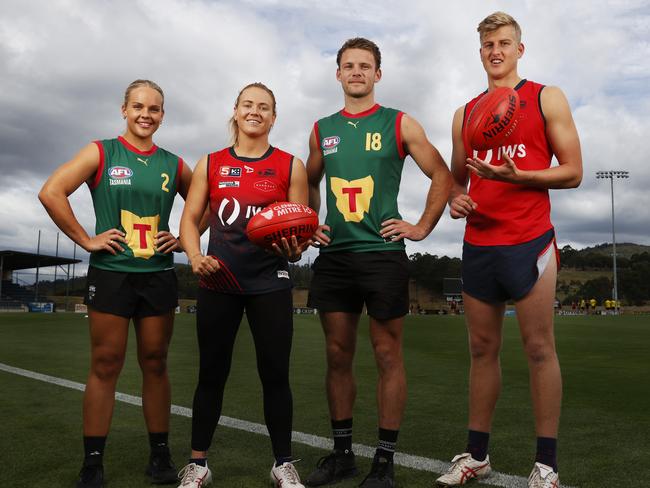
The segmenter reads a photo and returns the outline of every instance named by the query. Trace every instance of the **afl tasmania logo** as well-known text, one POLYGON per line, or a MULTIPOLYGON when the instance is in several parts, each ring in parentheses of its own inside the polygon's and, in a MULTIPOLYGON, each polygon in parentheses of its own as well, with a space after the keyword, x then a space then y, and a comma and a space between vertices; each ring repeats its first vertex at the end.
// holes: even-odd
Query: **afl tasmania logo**
POLYGON ((133 171, 131 168, 123 166, 113 166, 108 169, 109 183, 110 186, 126 186, 131 185, 131 179, 130 179, 133 175, 133 171))
POLYGON ((338 151, 337 147, 341 140, 339 136, 328 136, 330 137, 325 137, 322 141, 323 155, 326 155, 334 153, 338 151))
POLYGON ((108 173, 110 178, 117 179, 124 179, 129 178, 133 176, 133 172, 130 168, 122 166, 114 166, 110 167, 108 173))
POLYGON ((325 150, 334 148, 335 147, 340 143, 340 137, 338 136, 332 136, 328 137, 325 137, 322 142, 322 146, 325 150))

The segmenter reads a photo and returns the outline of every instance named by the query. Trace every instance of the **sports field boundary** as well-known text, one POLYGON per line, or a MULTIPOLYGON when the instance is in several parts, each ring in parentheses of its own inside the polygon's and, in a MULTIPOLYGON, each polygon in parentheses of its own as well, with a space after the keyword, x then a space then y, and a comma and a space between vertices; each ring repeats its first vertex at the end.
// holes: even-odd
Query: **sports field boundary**
MULTIPOLYGON (((438 474, 446 472, 450 464, 443 461, 404 453, 396 452, 394 460, 395 464, 409 468, 438 474)), ((80 391, 85 391, 85 385, 81 383, 36 372, 0 363, 0 370, 5 372, 59 386, 80 391)), ((483 484, 507 488, 527 488, 527 478, 493 471, 489 478, 479 480, 483 484)), ((252 433, 268 436, 268 431, 265 425, 221 415, 219 425, 252 433)), ((323 437, 296 431, 292 431, 292 441, 301 444, 325 450, 332 450, 332 440, 323 437)), ((117 401, 136 406, 142 406, 142 397, 116 392, 115 397, 117 401)), ((354 443, 353 448, 356 455, 372 459, 376 448, 365 445, 354 443)), ((176 405, 171 405, 171 414, 191 418, 192 413, 190 408, 176 405)), ((562 488, 576 488, 563 484, 562 488)))

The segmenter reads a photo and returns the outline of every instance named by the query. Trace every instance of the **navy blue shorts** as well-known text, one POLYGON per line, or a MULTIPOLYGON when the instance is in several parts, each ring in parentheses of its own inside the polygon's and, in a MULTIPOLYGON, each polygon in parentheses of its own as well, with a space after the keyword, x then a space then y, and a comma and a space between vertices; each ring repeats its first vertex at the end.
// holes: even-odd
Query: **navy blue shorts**
POLYGON ((550 229, 539 237, 527 242, 516 245, 492 246, 477 246, 463 242, 462 270, 463 292, 482 301, 493 303, 501 303, 510 299, 517 301, 526 296, 535 284, 551 258, 556 258, 554 230, 550 229))
POLYGON ((321 312, 335 312, 362 313, 364 302, 369 315, 378 320, 388 320, 405 316, 409 310, 409 283, 408 258, 404 251, 375 251, 371 252, 341 252, 321 253, 315 261, 312 268, 314 273, 311 283, 307 306, 317 309, 321 312))

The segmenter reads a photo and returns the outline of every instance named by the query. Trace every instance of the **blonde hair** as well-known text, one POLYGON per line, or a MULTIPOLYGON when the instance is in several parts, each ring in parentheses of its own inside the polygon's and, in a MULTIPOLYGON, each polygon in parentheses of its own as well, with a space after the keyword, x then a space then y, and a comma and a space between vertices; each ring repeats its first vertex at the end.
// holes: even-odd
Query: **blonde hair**
POLYGON ((495 31, 501 27, 506 26, 513 26, 517 43, 521 43, 521 28, 515 19, 505 12, 497 11, 488 16, 479 23, 477 30, 480 36, 480 40, 482 41, 484 36, 487 34, 495 31))
MULTIPOLYGON (((236 99, 235 104, 235 108, 237 108, 239 104, 242 93, 249 88, 259 88, 267 92, 270 96, 272 100, 272 111, 273 115, 276 115, 276 100, 273 91, 261 82, 255 82, 247 85, 241 89, 236 99)), ((237 121, 233 113, 228 123, 230 134, 230 144, 235 147, 238 143, 238 135, 239 137, 237 121)))
POLYGON ((161 108, 164 104, 164 95, 163 91, 159 85, 152 81, 144 79, 137 79, 129 84, 125 92, 124 99, 124 105, 126 108, 131 93, 134 89, 142 87, 147 87, 151 88, 155 90, 162 96, 162 101, 161 108))

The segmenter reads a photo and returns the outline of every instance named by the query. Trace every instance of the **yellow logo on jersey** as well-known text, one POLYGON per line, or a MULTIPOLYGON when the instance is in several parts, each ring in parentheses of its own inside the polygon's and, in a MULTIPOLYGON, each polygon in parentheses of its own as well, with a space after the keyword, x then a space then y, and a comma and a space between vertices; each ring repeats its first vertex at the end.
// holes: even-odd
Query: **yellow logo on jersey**
POLYGON ((374 181, 371 175, 367 177, 350 181, 341 178, 333 177, 330 178, 330 187, 336 198, 336 206, 343 216, 346 222, 361 222, 364 217, 364 213, 368 213, 370 208, 370 204, 374 191, 374 181))
POLYGON ((133 251, 134 257, 139 258, 148 259, 155 254, 154 243, 154 237, 158 232, 158 227, 160 219, 160 215, 145 217, 141 217, 126 210, 121 210, 121 224, 126 232, 127 245, 133 251))

